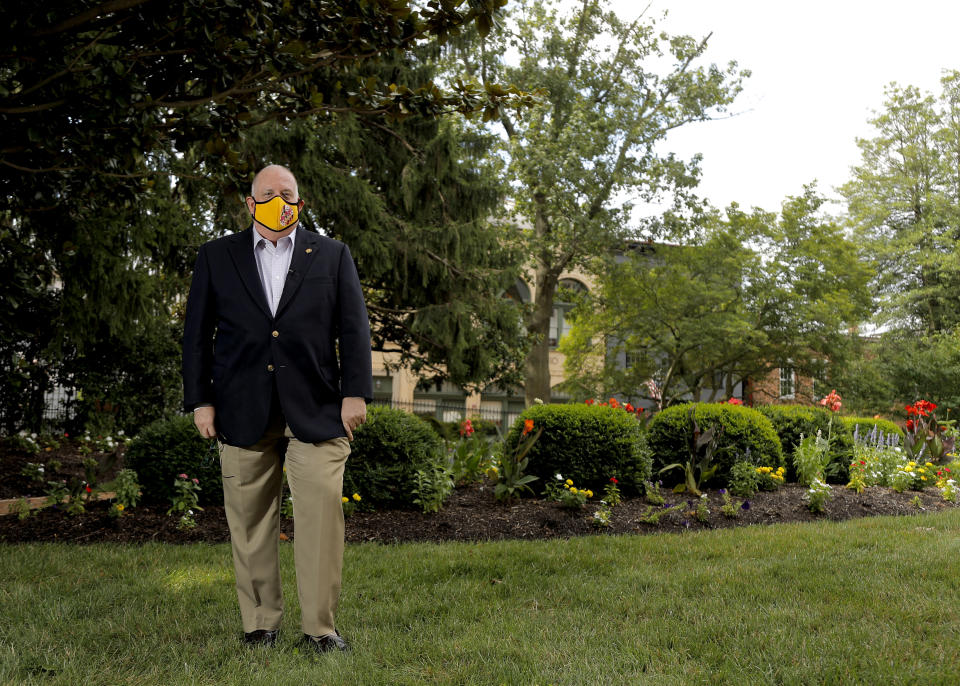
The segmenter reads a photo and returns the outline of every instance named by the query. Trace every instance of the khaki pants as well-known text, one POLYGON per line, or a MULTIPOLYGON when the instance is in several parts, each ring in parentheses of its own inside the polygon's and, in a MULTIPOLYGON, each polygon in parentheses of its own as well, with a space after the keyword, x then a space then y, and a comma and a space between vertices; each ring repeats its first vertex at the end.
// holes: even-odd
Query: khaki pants
POLYGON ((316 444, 302 443, 294 436, 278 412, 263 438, 256 445, 245 447, 223 445, 221 455, 225 508, 231 538, 238 596, 244 632, 279 629, 283 612, 279 565, 280 501, 282 489, 282 446, 287 441, 285 469, 293 500, 295 527, 294 547, 296 578, 304 633, 316 636, 334 632, 334 617, 339 599, 344 541, 344 521, 341 500, 344 465, 351 450, 347 438, 338 438, 316 444))

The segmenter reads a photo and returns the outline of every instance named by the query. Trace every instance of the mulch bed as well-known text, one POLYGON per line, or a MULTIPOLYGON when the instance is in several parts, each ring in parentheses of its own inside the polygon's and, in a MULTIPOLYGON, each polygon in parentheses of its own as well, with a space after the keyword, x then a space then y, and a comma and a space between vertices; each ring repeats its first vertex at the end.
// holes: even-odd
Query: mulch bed
MULTIPOLYGON (((346 541, 392 543, 432 541, 465 541, 566 538, 580 535, 672 533, 748 525, 847 519, 883 515, 901 515, 940 511, 957 505, 944 502, 933 488, 922 492, 897 493, 887 488, 872 487, 859 494, 835 484, 823 514, 810 513, 803 498, 806 489, 791 483, 774 492, 761 492, 749 499, 749 509, 738 509, 735 519, 721 513, 722 497, 716 490, 708 493, 709 516, 699 522, 689 498, 666 491, 664 495, 668 505, 685 505, 662 515, 656 524, 645 521, 656 508, 641 498, 628 499, 613 510, 610 526, 599 531, 593 524, 594 502, 579 510, 564 509, 557 503, 534 498, 502 502, 495 500, 491 485, 475 484, 457 488, 437 514, 424 514, 414 509, 356 513, 346 520, 346 541)), ((84 514, 68 516, 59 508, 43 508, 22 521, 12 515, 0 516, 0 543, 50 541, 77 543, 114 542, 220 543, 230 541, 223 507, 211 506, 196 514, 197 528, 179 531, 176 516, 166 514, 167 506, 142 506, 129 510, 122 518, 109 517, 109 503, 91 503, 84 514)), ((18 472, 27 461, 47 461, 49 454, 34 458, 9 452, 0 456, 0 499, 40 494, 18 472)), ((64 451, 57 455, 66 473, 83 459, 64 451)), ((295 532, 293 519, 282 519, 282 534, 292 541, 295 532)))

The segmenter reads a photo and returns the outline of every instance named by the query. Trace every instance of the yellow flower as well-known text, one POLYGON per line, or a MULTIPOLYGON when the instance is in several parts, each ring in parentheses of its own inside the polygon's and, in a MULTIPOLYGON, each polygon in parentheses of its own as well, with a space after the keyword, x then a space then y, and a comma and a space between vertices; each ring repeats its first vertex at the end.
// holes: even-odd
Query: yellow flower
POLYGON ((574 482, 570 479, 567 479, 564 483, 568 486, 573 486, 574 482))
POLYGON ((358 493, 354 493, 352 497, 354 501, 360 502, 361 501, 361 497, 358 493))
POLYGON ((926 481, 927 479, 927 477, 923 476, 922 475, 921 480, 926 481))
POLYGON ((123 504, 121 503, 117 503, 116 506, 115 506, 118 511, 122 512, 125 508, 123 504))
POLYGON ((585 492, 588 498, 592 498, 593 496, 593 492, 590 490, 585 491, 585 492))
POLYGON ((342 503, 348 503, 349 501, 349 499, 345 496, 343 496, 342 499, 342 503))
POLYGON ((918 471, 920 474, 924 474, 926 472, 925 468, 922 467, 918 469, 918 471))
POLYGON ((564 488, 569 490, 571 487, 570 485, 565 483, 564 486, 564 488))
POLYGON ((935 466, 933 464, 933 463, 928 461, 927 463, 926 461, 926 466, 931 467, 935 466))
POLYGON ((575 487, 570 487, 569 489, 571 493, 575 494, 579 492, 578 491, 575 487))
POLYGON ((907 466, 910 467, 912 467, 916 465, 916 462, 914 461, 910 461, 907 466))

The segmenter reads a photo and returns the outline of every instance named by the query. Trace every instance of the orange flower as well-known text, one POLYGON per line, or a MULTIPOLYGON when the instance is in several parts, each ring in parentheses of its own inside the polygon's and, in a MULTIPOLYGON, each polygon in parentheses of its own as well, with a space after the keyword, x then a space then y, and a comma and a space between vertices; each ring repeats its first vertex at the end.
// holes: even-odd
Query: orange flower
POLYGON ((618 401, 614 398, 611 397, 609 400, 609 406, 614 409, 618 409, 619 405, 618 401))
POLYGON ((524 428, 522 434, 524 437, 533 430, 534 426, 534 421, 531 419, 526 419, 524 422, 524 428))

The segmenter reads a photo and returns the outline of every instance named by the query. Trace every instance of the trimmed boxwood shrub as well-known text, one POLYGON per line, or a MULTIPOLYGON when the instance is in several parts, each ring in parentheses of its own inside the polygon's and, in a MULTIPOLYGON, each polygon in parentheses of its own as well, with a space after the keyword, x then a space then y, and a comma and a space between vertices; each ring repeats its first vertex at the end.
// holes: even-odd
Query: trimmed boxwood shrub
MULTIPOLYGON (((746 458, 747 448, 750 448, 750 461, 757 466, 780 467, 783 463, 783 454, 780 441, 775 430, 767 418, 755 410, 747 407, 722 403, 696 403, 695 418, 702 431, 720 424, 724 429, 718 440, 713 462, 719 466, 713 480, 726 484, 732 465, 746 458)), ((672 463, 685 464, 689 458, 688 445, 693 429, 689 415, 690 403, 667 407, 653 417, 648 428, 648 441, 653 454, 655 472, 672 463)), ((666 483, 677 483, 683 480, 683 470, 675 469, 657 476, 666 483)))
POLYGON ((141 500, 147 504, 169 505, 175 493, 174 484, 177 474, 184 473, 199 480, 201 489, 199 495, 200 505, 223 503, 222 478, 218 454, 211 450, 211 439, 202 438, 194 425, 193 416, 178 416, 156 421, 144 428, 127 447, 124 459, 124 466, 136 471, 143 495, 141 500))
POLYGON ((545 483, 559 473, 575 482, 576 487, 589 488, 599 495, 611 477, 617 477, 621 490, 627 493, 640 493, 651 474, 651 458, 639 423, 635 417, 623 411, 607 407, 569 404, 533 405, 524 411, 512 426, 505 440, 505 456, 514 455, 526 419, 534 420, 535 429, 544 428, 543 433, 528 454, 529 462, 526 473, 540 477, 529 486, 537 493, 543 491, 545 483))
POLYGON ((427 423, 418 417, 402 410, 381 406, 370 406, 367 411, 367 422, 355 430, 351 454, 346 464, 344 478, 344 493, 360 493, 364 504, 387 507, 413 507, 415 477, 417 470, 426 468, 443 448, 442 440, 427 423))
MULTIPOLYGON (((797 477, 792 458, 794 449, 800 442, 800 434, 807 436, 815 435, 819 429, 826 438, 832 413, 823 407, 802 405, 764 405, 756 408, 770 420, 780 438, 787 465, 788 480, 796 481, 797 477)), ((834 472, 832 476, 828 475, 828 481, 835 483, 846 483, 849 479, 849 465, 853 458, 853 445, 852 430, 841 417, 837 416, 833 421, 831 433, 832 444, 829 469, 834 472)))
POLYGON ((859 427, 859 435, 862 438, 872 432, 875 426, 886 435, 894 434, 898 436, 902 442, 904 438, 904 432, 899 426, 890 420, 869 418, 865 417, 843 417, 842 420, 852 434, 854 431, 855 427, 859 427))

